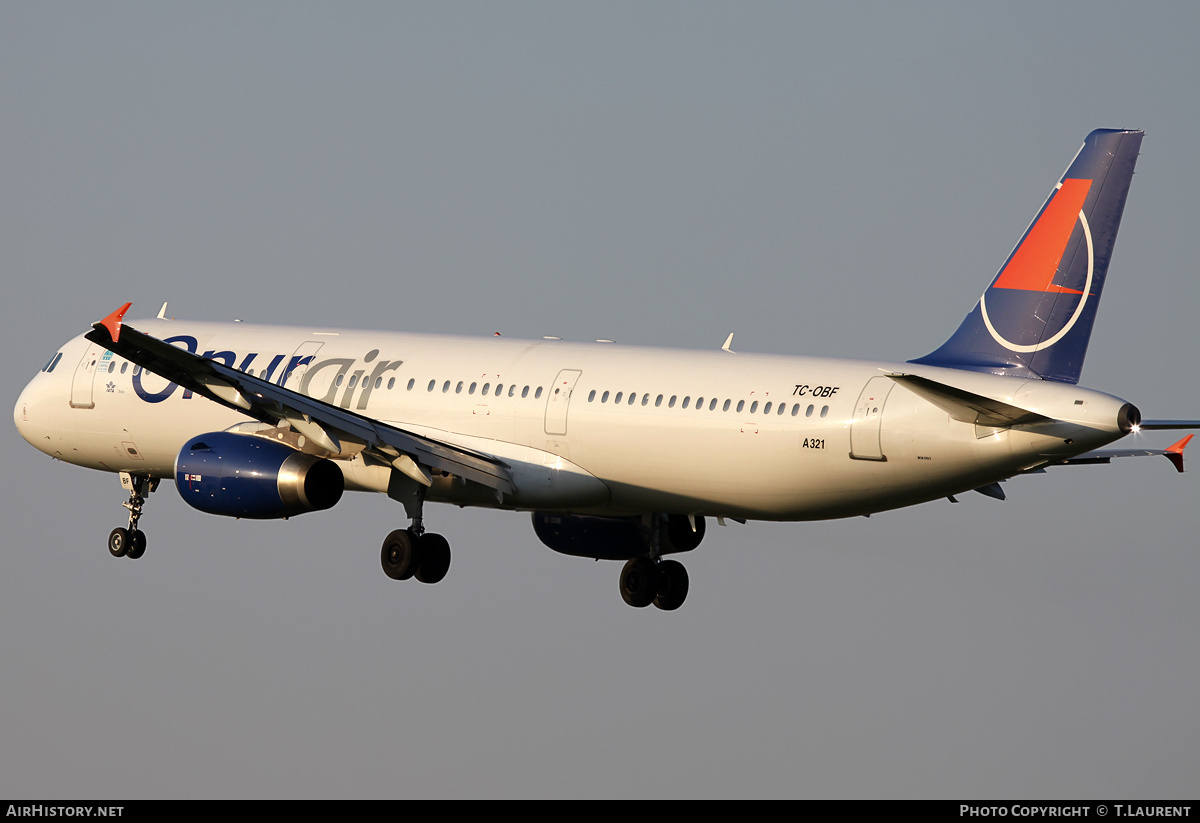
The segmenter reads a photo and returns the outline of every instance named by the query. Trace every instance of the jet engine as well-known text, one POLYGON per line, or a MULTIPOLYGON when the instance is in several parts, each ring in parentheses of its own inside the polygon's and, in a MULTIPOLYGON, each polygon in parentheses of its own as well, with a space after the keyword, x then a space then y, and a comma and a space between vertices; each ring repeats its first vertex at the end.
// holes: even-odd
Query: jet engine
POLYGON ((242 518, 266 519, 283 518, 308 512, 330 508, 340 500, 344 490, 344 479, 340 468, 332 461, 297 451, 284 444, 261 437, 225 432, 213 432, 194 437, 183 446, 175 461, 175 479, 181 497, 190 505, 204 512, 242 518))
MULTIPOLYGON (((642 517, 612 517, 556 514, 535 512, 532 516, 535 533, 544 544, 556 552, 573 556, 612 560, 627 560, 649 554, 652 548, 651 534, 642 517)), ((704 517, 694 517, 695 529, 684 515, 655 515, 660 527, 660 555, 689 551, 697 547, 704 536, 704 517)))

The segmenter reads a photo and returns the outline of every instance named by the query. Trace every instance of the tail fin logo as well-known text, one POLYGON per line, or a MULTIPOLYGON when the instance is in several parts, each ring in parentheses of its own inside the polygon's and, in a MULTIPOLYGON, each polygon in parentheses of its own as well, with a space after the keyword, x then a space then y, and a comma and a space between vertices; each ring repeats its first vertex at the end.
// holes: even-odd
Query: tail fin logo
MULTIPOLYGON (((1068 178, 1059 183, 1055 193, 1011 256, 1007 264, 980 300, 982 319, 993 340, 1012 352, 1031 353, 1046 349, 1059 341, 1074 327, 1091 295, 1095 261, 1092 234, 1083 210, 1084 203, 1092 185, 1093 180, 1068 178), (1028 345, 1013 342, 998 331, 988 313, 987 300, 990 294, 997 300, 1004 292, 998 290, 1032 292, 1033 303, 1040 303, 1049 295, 1078 295, 1077 305, 1061 329, 1047 338, 1028 345), (1077 220, 1081 228, 1086 247, 1086 277, 1081 284, 1054 284, 1055 279, 1077 220), (1082 289, 1071 288, 1070 285, 1081 285, 1082 289)), ((1001 316, 1010 314, 1002 309, 1001 316)), ((1011 302, 1005 298, 1001 304, 1011 302)))

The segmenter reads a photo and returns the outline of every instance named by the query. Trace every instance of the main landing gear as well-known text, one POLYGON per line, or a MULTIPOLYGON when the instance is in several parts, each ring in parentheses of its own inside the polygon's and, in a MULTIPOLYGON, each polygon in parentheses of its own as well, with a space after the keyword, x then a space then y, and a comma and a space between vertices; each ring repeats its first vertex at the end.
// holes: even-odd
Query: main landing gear
POLYGON ((413 577, 424 583, 433 584, 443 580, 449 568, 451 559, 450 547, 447 540, 439 534, 425 533, 418 525, 408 529, 396 530, 390 533, 383 543, 381 553, 381 566, 388 577, 397 580, 406 580, 413 577))
POLYGON ((620 589, 622 597, 628 605, 639 608, 646 607, 652 603, 661 610, 676 610, 683 604, 689 590, 689 578, 685 567, 675 560, 661 560, 657 562, 648 557, 637 557, 626 562, 620 575, 620 589))
POLYGON ((447 540, 439 534, 426 533, 423 524, 423 507, 426 491, 425 487, 398 471, 393 471, 388 490, 389 497, 404 505, 406 513, 412 521, 409 528, 392 531, 384 540, 381 550, 381 564, 384 572, 390 579, 405 580, 413 577, 424 583, 433 584, 442 580, 447 573, 451 560, 450 546, 447 540))
POLYGON ((689 578, 685 567, 677 561, 660 559, 664 549, 677 552, 691 551, 699 545, 705 534, 704 517, 672 515, 652 520, 649 540, 652 550, 650 554, 633 558, 626 562, 620 575, 620 589, 622 597, 628 605, 639 608, 654 604, 657 609, 668 611, 678 609, 686 599, 689 588, 689 578))
POLYGON ((144 555, 146 548, 146 536, 138 527, 146 496, 158 488, 159 479, 144 475, 133 475, 122 471, 121 476, 122 486, 130 490, 129 500, 123 504, 130 511, 128 528, 115 528, 110 534, 108 540, 108 548, 111 556, 138 559, 144 555))

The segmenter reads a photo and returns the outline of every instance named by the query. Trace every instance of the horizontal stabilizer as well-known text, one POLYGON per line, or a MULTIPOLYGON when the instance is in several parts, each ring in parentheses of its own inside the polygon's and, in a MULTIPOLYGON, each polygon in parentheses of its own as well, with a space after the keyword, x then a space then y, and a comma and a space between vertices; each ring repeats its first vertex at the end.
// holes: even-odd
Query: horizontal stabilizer
POLYGON ((1036 423, 1053 422, 1053 418, 997 400, 980 395, 926 378, 908 374, 887 374, 891 379, 905 386, 917 394, 945 411, 954 419, 983 426, 1006 428, 1011 426, 1036 423))
POLYGON ((1138 429, 1143 430, 1169 430, 1200 429, 1200 420, 1142 420, 1138 425, 1138 429))

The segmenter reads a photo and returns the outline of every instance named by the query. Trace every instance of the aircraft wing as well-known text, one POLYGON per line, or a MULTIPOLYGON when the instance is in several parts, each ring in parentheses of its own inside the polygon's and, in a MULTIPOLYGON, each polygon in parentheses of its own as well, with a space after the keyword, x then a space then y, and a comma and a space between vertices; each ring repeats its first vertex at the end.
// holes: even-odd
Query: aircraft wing
POLYGON ((1178 472, 1183 472, 1183 451, 1194 435, 1188 435, 1166 449, 1103 449, 1091 451, 1072 458, 1052 460, 1046 465, 1074 465, 1104 463, 1109 463, 1112 458, 1162 455, 1168 458, 1178 472))
POLYGON ((342 453, 342 441, 358 443, 411 478, 429 487, 431 480, 424 466, 473 481, 504 494, 515 490, 508 465, 493 456, 438 441, 350 411, 251 376, 213 360, 203 358, 122 324, 122 319, 131 304, 127 304, 94 326, 85 337, 130 361, 197 394, 270 425, 287 425, 333 453, 342 453))

